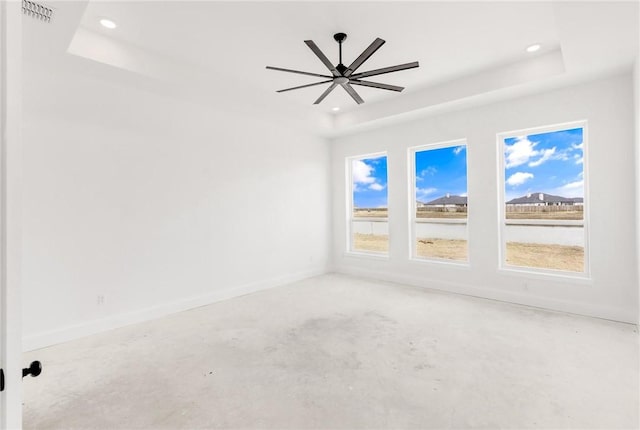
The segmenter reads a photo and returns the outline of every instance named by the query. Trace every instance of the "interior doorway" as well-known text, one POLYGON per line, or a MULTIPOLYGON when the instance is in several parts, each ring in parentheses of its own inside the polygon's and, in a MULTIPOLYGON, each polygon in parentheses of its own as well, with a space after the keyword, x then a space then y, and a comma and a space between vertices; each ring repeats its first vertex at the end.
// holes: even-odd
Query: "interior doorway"
POLYGON ((21 349, 20 252, 20 196, 21 146, 20 132, 21 128, 21 112, 22 12, 21 3, 16 1, 1 1, 0 6, 0 234, 1 240, 0 255, 0 362, 4 376, 4 389, 0 395, 0 429, 21 428, 22 410, 21 370, 22 366, 21 349))

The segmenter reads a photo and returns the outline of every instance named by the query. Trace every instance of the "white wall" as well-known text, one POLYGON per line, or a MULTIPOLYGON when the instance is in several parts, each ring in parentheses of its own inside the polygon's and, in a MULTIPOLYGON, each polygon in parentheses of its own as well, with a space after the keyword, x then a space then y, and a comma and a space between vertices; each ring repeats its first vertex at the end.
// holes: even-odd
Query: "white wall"
POLYGON ((438 115, 336 138, 332 144, 334 247, 334 265, 337 271, 379 278, 450 291, 630 322, 637 322, 638 312, 635 199, 634 150, 634 119, 631 75, 627 73, 590 83, 462 111, 438 115), (502 271, 498 271, 498 182, 496 133, 500 132, 561 123, 588 119, 588 173, 590 181, 590 250, 592 279, 588 281, 502 271), (414 146, 453 140, 466 138, 468 143, 469 243, 470 267, 409 260, 407 149, 414 146), (345 157, 383 151, 388 153, 388 173, 390 252, 388 260, 346 254, 345 157))
MULTIPOLYGON (((634 98, 635 126, 635 161, 636 183, 636 245, 638 260, 637 259, 638 277, 638 282, 637 286, 638 290, 639 301, 638 305, 640 309, 640 55, 637 56, 634 64, 633 73, 634 98)), ((640 314, 635 322, 640 325, 640 314)))
POLYGON ((81 65, 54 70, 28 65, 24 121, 24 191, 23 304, 25 348, 30 349, 133 322, 325 272, 329 253, 329 149, 326 141, 291 123, 273 120, 284 118, 259 100, 221 98, 224 89, 209 92, 210 105, 196 103, 133 85, 102 78, 91 70, 105 68, 78 60, 81 65), (98 304, 99 295, 104 295, 104 304, 98 304))
POLYGON ((20 371, 23 365, 21 353, 21 289, 20 245, 21 241, 21 118, 23 77, 22 68, 22 54, 23 50, 21 8, 19 2, 0 2, 0 366, 3 370, 5 389, 0 396, 0 429, 22 428, 22 387, 20 371))

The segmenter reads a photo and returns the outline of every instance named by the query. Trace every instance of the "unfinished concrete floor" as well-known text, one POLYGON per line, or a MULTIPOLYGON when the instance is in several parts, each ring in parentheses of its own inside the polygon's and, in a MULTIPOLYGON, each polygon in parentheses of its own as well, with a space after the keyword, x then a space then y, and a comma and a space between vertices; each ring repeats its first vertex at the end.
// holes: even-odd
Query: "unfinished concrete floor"
POLYGON ((637 428, 639 424, 638 335, 634 326, 460 296, 436 293, 421 289, 336 275, 327 275, 28 353, 23 360, 41 359, 45 369, 38 379, 25 378, 24 424, 26 428, 296 428, 637 428))

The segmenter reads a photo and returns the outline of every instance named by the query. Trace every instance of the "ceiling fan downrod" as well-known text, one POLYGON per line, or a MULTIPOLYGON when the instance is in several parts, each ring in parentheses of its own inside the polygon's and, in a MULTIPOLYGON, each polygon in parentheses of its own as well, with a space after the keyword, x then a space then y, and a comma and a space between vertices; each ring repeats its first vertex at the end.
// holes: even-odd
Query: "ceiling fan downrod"
POLYGON ((339 44, 339 63, 336 67, 336 68, 341 75, 345 73, 344 72, 347 68, 342 62, 342 43, 346 40, 347 36, 347 34, 343 33, 336 33, 333 37, 339 44))

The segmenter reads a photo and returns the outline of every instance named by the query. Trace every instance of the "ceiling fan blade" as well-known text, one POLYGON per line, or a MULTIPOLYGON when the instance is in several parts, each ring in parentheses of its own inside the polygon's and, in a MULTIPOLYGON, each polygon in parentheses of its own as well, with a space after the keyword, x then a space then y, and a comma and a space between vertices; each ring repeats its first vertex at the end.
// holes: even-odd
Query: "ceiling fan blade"
POLYGON ((328 80, 326 81, 322 81, 320 82, 303 85, 290 88, 279 90, 275 91, 279 93, 294 90, 309 87, 327 83, 334 81, 332 80, 328 80))
POLYGON ((367 81, 364 81, 352 79, 348 83, 358 85, 369 87, 394 91, 400 92, 405 88, 403 87, 386 84, 367 81))
POLYGON ((304 40, 305 44, 310 48, 326 67, 331 71, 334 76, 340 76, 340 74, 335 67, 312 40, 304 40))
POLYGON ((355 100, 357 104, 361 104, 365 102, 364 101, 355 90, 349 83, 343 83, 345 84, 341 84, 341 85, 350 96, 355 100))
POLYGON ((334 81, 322 94, 313 104, 319 104, 337 85, 334 81))
POLYGON ((353 73, 372 55, 386 42, 382 39, 376 38, 372 44, 367 47, 362 53, 347 69, 344 74, 345 77, 349 77, 353 73))
POLYGON ((266 69, 280 71, 288 72, 306 75, 311 76, 327 78, 332 78, 332 76, 324 75, 313 73, 295 70, 276 67, 268 66, 266 66, 266 69))
POLYGON ((355 79, 371 76, 379 75, 393 72, 415 68, 419 67, 418 61, 394 66, 392 66, 383 68, 355 74, 351 74, 350 78, 355 79))

